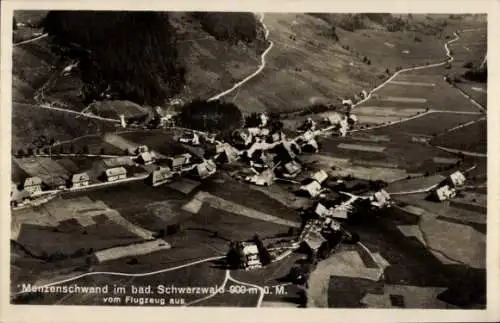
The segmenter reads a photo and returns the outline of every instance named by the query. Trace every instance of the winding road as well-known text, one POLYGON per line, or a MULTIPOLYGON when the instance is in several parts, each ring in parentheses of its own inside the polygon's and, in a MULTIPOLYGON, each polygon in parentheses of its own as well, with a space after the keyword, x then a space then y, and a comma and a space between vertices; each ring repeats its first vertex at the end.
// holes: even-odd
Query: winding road
POLYGON ((264 13, 261 13, 260 21, 265 31, 265 38, 269 43, 269 44, 265 51, 261 55, 261 62, 257 70, 253 73, 249 75, 242 80, 236 83, 230 88, 208 99, 207 101, 211 101, 219 99, 224 96, 231 93, 258 75, 262 72, 266 65, 266 57, 269 52, 273 47, 274 43, 268 39, 269 37, 269 30, 264 22, 264 13))

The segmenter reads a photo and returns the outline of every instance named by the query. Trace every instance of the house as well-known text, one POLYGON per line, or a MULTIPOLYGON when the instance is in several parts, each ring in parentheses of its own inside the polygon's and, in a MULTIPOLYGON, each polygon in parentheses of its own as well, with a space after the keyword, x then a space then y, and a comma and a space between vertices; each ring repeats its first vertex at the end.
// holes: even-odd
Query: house
POLYGON ((342 118, 343 118, 341 114, 334 112, 335 113, 330 113, 326 115, 325 120, 326 121, 331 125, 337 125, 341 122, 342 118))
POLYGON ((204 179, 209 177, 216 173, 216 165, 214 161, 209 159, 210 160, 205 160, 201 163, 196 165, 196 168, 195 168, 197 176, 201 179, 204 179))
POLYGON ((135 151, 135 154, 138 155, 143 154, 141 153, 149 152, 149 148, 145 145, 141 145, 137 147, 135 151))
POLYGON ((349 107, 351 107, 353 105, 353 101, 350 99, 346 99, 342 100, 342 105, 349 107))
POLYGON ((29 177, 25 179, 23 186, 23 190, 30 194, 31 195, 38 193, 42 191, 42 180, 38 177, 29 177))
POLYGON ((347 122, 352 125, 353 124, 357 123, 358 122, 358 118, 357 116, 353 114, 349 114, 347 122))
POLYGON ((227 258, 232 262, 239 268, 249 270, 263 267, 260 258, 259 250, 256 243, 250 242, 233 242, 230 246, 230 250, 227 258))
POLYGON ((245 177, 245 181, 252 183, 259 186, 268 186, 274 183, 275 179, 275 176, 274 169, 267 169, 262 172, 263 173, 252 175, 254 176, 249 176, 245 177))
POLYGON ((11 206, 17 206, 19 202, 20 203, 26 198, 28 197, 28 193, 25 191, 24 190, 22 191, 19 190, 17 184, 16 184, 12 182, 11 185, 11 192, 10 196, 11 206))
POLYGON ((83 172, 84 173, 80 173, 72 175, 71 180, 71 186, 74 188, 78 188, 88 186, 90 181, 89 175, 87 173, 83 172))
POLYGON ((173 177, 173 174, 169 167, 160 167, 157 169, 152 171, 149 178, 150 179, 150 183, 155 187, 172 181, 173 177))
POLYGON ((125 168, 123 167, 114 167, 116 168, 112 168, 106 169, 104 173, 106 181, 111 182, 119 180, 126 179, 127 177, 127 172, 125 168))
POLYGON ((315 254, 318 250, 326 241, 326 239, 319 233, 315 231, 310 231, 304 238, 302 242, 303 246, 312 253, 315 254))
POLYGON ((320 170, 320 171, 313 173, 310 179, 310 182, 306 184, 301 186, 299 190, 302 191, 307 192, 309 196, 314 198, 315 197, 319 196, 323 191, 321 184, 328 178, 328 174, 323 170, 320 170))
POLYGON ((454 187, 463 185, 465 183, 466 179, 464 175, 459 171, 457 171, 453 173, 448 177, 448 182, 454 187))
POLYGON ((186 153, 184 154, 178 155, 170 158, 170 165, 169 165, 174 172, 177 172, 182 171, 183 166, 184 166, 191 163, 192 154, 186 153))
POLYGON ((220 161, 225 161, 223 162, 231 163, 237 160, 238 160, 240 152, 236 149, 227 143, 223 143, 216 146, 216 152, 217 156, 216 159, 220 161))
POLYGON ((437 198, 438 201, 444 201, 454 197, 456 194, 456 190, 448 185, 444 185, 435 189, 433 192, 434 197, 437 198))
POLYGON ((149 165, 154 163, 155 161, 155 157, 151 152, 147 151, 139 154, 139 155, 136 159, 136 161, 144 165, 149 165))
POLYGON ((348 217, 348 212, 346 208, 326 208, 323 204, 319 203, 318 203, 314 211, 319 217, 324 218, 328 218, 347 219, 348 217))
POLYGON ((302 170, 302 165, 296 161, 294 160, 293 160, 283 165, 280 169, 281 176, 285 178, 294 178, 298 176, 302 170))
POLYGON ((374 194, 371 199, 371 205, 376 207, 378 208, 382 208, 388 206, 390 206, 390 198, 391 200, 389 193, 382 189, 374 194))

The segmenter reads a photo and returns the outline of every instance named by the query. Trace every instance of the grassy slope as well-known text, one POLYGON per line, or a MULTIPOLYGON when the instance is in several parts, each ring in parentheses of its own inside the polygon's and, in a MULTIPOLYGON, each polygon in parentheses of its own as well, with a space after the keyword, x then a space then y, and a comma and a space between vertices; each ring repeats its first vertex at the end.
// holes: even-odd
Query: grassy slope
MULTIPOLYGON (((386 68, 392 71, 399 66, 404 67, 442 60, 444 56, 442 40, 414 32, 398 32, 390 33, 374 29, 359 30, 350 32, 337 28, 338 42, 332 41, 330 25, 322 19, 302 14, 266 14, 265 22, 270 30, 270 38, 274 43, 274 47, 267 57, 268 65, 263 73, 234 94, 236 103, 246 111, 287 111, 301 109, 315 102, 327 101, 341 97, 351 96, 363 89, 368 90, 379 84, 387 77, 386 68), (365 56, 372 61, 370 66, 362 62, 365 56), (421 38, 422 42, 413 41, 416 34, 421 38), (343 44, 349 46, 349 50, 342 48, 343 44), (409 55, 401 52, 405 50, 410 50, 409 55), (385 42, 391 43, 394 47, 386 46, 385 42), (290 39, 291 34, 295 36, 295 40, 290 39), (297 73, 296 68, 302 69, 297 73)), ((227 96, 230 101, 234 96, 227 96)))

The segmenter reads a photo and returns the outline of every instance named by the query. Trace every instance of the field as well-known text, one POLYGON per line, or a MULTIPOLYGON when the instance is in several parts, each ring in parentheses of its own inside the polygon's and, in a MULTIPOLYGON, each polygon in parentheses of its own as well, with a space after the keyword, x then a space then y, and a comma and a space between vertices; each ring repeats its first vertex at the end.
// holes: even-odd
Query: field
POLYGON ((96 102, 88 106, 88 110, 85 110, 101 117, 116 119, 119 119, 122 113, 126 118, 137 116, 141 116, 148 113, 148 109, 144 108, 141 106, 130 101, 118 100, 103 100, 105 101, 96 102))
POLYGON ((389 193, 406 192, 410 192, 420 190, 424 190, 430 188, 431 186, 439 184, 445 177, 441 175, 432 175, 434 176, 422 177, 418 178, 406 179, 399 181, 394 182, 388 185, 386 189, 389 193))
POLYGON ((59 151, 62 153, 69 153, 72 151, 76 153, 85 153, 93 155, 124 155, 124 151, 109 143, 105 141, 101 135, 88 135, 69 141, 71 142, 65 142, 55 145, 55 148, 51 148, 53 153, 59 151))
POLYGON ((171 133, 146 132, 136 131, 135 132, 131 132, 120 134, 121 137, 133 143, 140 145, 147 145, 151 149, 159 153, 167 156, 171 156, 177 154, 185 153, 186 151, 183 145, 173 140, 171 133))
POLYGON ((433 136, 431 135, 442 133, 454 127, 479 119, 482 115, 470 114, 452 114, 436 112, 424 115, 420 117, 383 128, 379 129, 373 130, 374 133, 383 134, 389 134, 393 136, 403 135, 410 136, 417 136, 421 135, 426 136, 433 136))
POLYGON ((470 151, 482 153, 487 153, 487 121, 483 120, 473 124, 433 138, 431 142, 433 145, 442 146, 448 148, 470 151))
POLYGON ((57 141, 63 141, 89 134, 93 134, 99 132, 112 131, 115 129, 114 124, 97 120, 82 118, 77 118, 73 115, 58 111, 43 109, 30 104, 20 104, 14 103, 12 110, 12 149, 15 152, 32 144, 39 136, 43 135, 48 138, 52 138, 57 141))
POLYGON ((380 100, 385 100, 391 102, 396 106, 401 103, 414 104, 414 108, 429 108, 437 110, 466 111, 479 112, 478 108, 466 100, 455 89, 441 79, 440 84, 439 84, 432 88, 427 88, 402 85, 390 83, 378 91, 376 92, 380 100), (400 100, 390 100, 394 97, 401 97, 400 100), (410 98, 405 100, 404 98, 410 98))

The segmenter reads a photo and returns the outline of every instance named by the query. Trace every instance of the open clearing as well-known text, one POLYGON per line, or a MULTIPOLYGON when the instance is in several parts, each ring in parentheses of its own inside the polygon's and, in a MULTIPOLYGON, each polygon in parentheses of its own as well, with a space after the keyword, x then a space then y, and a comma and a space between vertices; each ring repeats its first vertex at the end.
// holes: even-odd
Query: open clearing
POLYGON ((377 146, 368 145, 352 144, 346 144, 342 143, 338 145, 339 148, 344 149, 355 150, 373 152, 383 152, 386 148, 387 147, 377 146))
POLYGON ((423 103, 427 102, 427 99, 426 98, 422 98, 404 97, 397 97, 389 96, 387 97, 383 97, 382 99, 383 101, 398 102, 418 103, 423 103))

